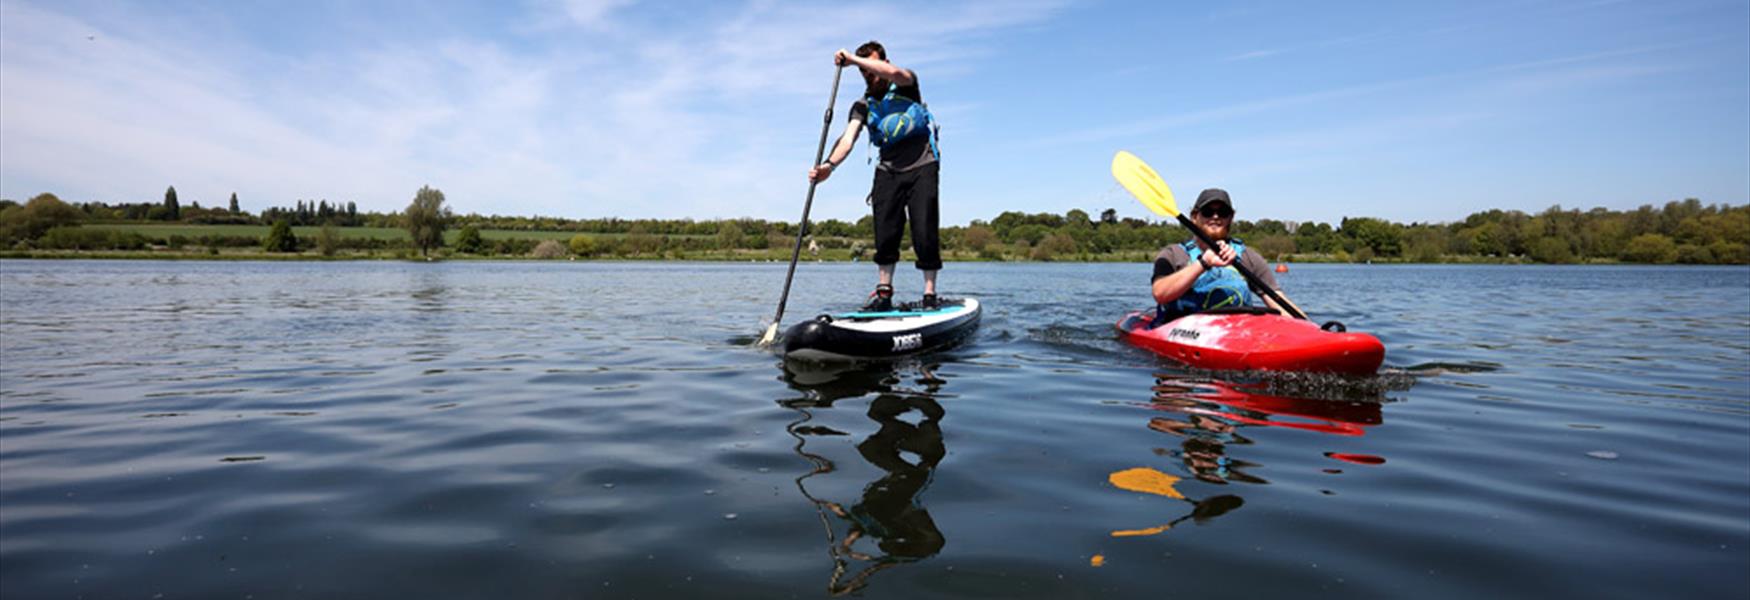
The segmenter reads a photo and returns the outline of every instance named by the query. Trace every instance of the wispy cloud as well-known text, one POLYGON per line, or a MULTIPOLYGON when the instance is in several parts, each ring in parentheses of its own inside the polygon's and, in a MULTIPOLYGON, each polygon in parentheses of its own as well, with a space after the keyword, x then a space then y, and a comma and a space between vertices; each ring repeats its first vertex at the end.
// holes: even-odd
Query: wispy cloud
POLYGON ((1652 45, 1532 61, 1527 61, 1453 72, 1388 80, 1328 89, 1146 118, 1124 120, 1119 123, 1034 139, 1028 147, 1042 147, 1148 136, 1172 128, 1290 109, 1301 106, 1402 91, 1417 88, 1427 88, 1458 81, 1467 81, 1499 90, 1533 93, 1607 81, 1629 79, 1667 71, 1672 67, 1653 65, 1587 65, 1600 60, 1648 54, 1701 42, 1652 45), (1515 74, 1530 72, 1532 76, 1522 77, 1515 74))
MULTIPOLYGON (((631 1, 599 0, 536 4, 517 39, 453 32, 433 36, 363 35, 317 52, 287 54, 280 48, 205 45, 199 37, 172 34, 172 17, 95 21, 45 5, 4 3, 0 101, 0 196, 20 198, 50 190, 74 200, 146 201, 174 183, 183 197, 215 201, 235 191, 254 209, 304 198, 348 201, 379 210, 399 209, 421 184, 440 186, 462 212, 595 216, 714 217, 790 213, 816 135, 831 67, 830 51, 884 33, 897 61, 943 79, 988 54, 980 40, 998 30, 1040 21, 1061 8, 1060 2, 980 3, 949 6, 923 22, 887 5, 817 6, 762 2, 714 7, 711 18, 658 26, 637 20, 631 1), (557 25, 540 14, 565 16, 557 25)), ((861 88, 854 72, 846 76, 846 90, 861 88)), ((235 32, 216 39, 248 40, 235 32)))
POLYGON ((634 0, 563 0, 562 6, 567 16, 577 25, 588 28, 601 28, 607 24, 609 16, 617 9, 633 4, 634 0))

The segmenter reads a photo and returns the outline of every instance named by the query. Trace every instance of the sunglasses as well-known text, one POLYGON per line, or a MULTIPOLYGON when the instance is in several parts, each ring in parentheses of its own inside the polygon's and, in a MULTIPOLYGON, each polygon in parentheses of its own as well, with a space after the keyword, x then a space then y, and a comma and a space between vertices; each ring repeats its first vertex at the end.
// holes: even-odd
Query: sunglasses
POLYGON ((1219 217, 1224 218, 1233 218, 1234 212, 1230 207, 1206 206, 1197 213, 1206 219, 1219 217))

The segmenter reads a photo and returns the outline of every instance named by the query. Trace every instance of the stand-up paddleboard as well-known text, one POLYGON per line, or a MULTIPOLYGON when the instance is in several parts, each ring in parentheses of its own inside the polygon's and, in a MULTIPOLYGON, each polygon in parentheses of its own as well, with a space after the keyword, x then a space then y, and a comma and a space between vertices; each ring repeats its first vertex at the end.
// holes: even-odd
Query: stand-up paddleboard
POLYGON ((783 338, 785 356, 804 360, 835 361, 891 358, 940 349, 960 341, 975 330, 981 316, 980 302, 972 298, 943 300, 937 309, 924 309, 906 304, 889 311, 824 314, 797 324, 787 330, 783 338))
POLYGON ((1383 362, 1385 347, 1377 338, 1368 334, 1326 330, 1309 321, 1286 317, 1264 308, 1242 308, 1209 311, 1186 316, 1150 328, 1154 310, 1133 312, 1118 321, 1116 326, 1121 336, 1129 342, 1194 367, 1215 370, 1299 371, 1370 375, 1376 372, 1383 362))

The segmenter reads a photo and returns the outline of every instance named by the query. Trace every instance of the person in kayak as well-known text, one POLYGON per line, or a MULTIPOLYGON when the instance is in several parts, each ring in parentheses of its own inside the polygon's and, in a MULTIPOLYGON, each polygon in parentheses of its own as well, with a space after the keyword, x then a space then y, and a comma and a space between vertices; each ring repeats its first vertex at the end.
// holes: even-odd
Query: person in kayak
POLYGON ((900 243, 909 218, 916 266, 924 275, 923 308, 937 308, 937 272, 943 267, 940 254, 938 204, 939 159, 933 117, 923 103, 915 72, 892 64, 882 44, 872 41, 859 46, 854 54, 841 49, 833 56, 837 66, 856 65, 868 86, 864 96, 853 104, 846 128, 825 161, 808 171, 810 182, 824 182, 850 154, 862 129, 868 128, 871 142, 881 150, 868 203, 872 206, 876 248, 873 260, 878 265, 878 282, 863 310, 882 311, 892 310, 893 277, 900 254, 900 243))
MULTIPOLYGON (((1259 298, 1269 307, 1279 311, 1283 309, 1261 291, 1251 289, 1246 280, 1233 265, 1238 262, 1265 284, 1280 294, 1280 287, 1261 255, 1248 251, 1242 241, 1229 235, 1235 212, 1229 194, 1220 188, 1202 190, 1193 206, 1189 219, 1218 244, 1213 250, 1196 239, 1164 248, 1155 258, 1151 290, 1158 307, 1155 325, 1186 315, 1213 309, 1254 305, 1259 298)), ((1284 294, 1283 299, 1292 304, 1284 294)))

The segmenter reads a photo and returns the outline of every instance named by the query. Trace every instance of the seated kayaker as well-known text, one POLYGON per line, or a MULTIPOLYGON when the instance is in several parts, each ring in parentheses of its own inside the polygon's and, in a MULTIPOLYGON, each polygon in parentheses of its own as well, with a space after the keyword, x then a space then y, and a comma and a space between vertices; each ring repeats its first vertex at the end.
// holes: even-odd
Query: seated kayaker
POLYGON ((1261 299, 1266 306, 1281 311, 1281 307, 1260 290, 1253 290, 1244 277, 1233 265, 1238 262, 1265 284, 1280 293, 1280 288, 1264 259, 1257 252, 1248 252, 1241 240, 1229 237, 1235 212, 1228 192, 1212 188, 1201 191, 1188 217, 1218 244, 1212 250, 1195 237, 1191 240, 1164 248, 1155 258, 1151 289, 1158 306, 1155 325, 1189 314, 1220 308, 1254 306, 1261 299))

